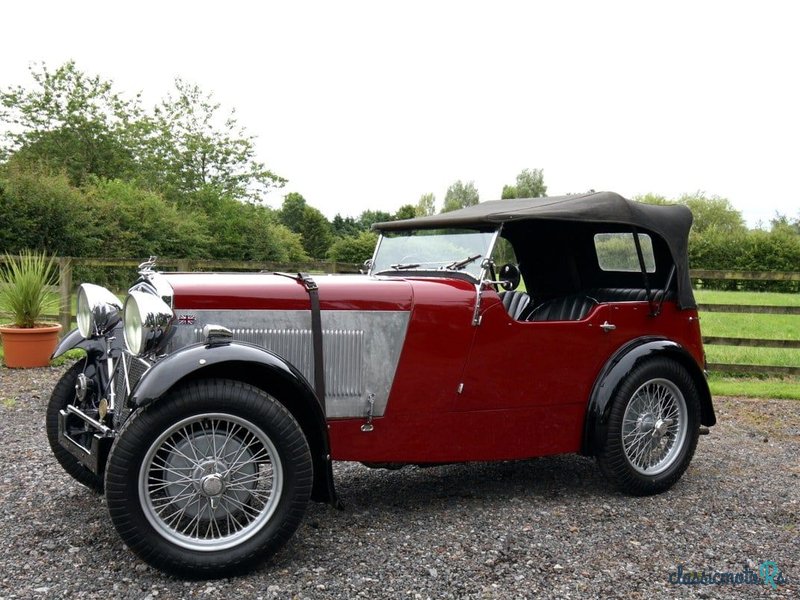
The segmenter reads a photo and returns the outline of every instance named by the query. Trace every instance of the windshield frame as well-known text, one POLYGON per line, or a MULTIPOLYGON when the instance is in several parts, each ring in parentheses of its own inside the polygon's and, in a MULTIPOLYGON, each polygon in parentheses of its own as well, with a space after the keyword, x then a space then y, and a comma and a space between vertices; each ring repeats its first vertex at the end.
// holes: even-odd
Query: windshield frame
MULTIPOLYGON (((466 233, 490 233, 491 237, 487 246, 485 254, 476 259, 480 261, 480 269, 476 275, 466 269, 428 268, 400 268, 396 269, 386 268, 379 271, 375 270, 376 260, 384 240, 388 236, 382 231, 379 236, 372 257, 369 261, 369 268, 367 274, 371 276, 397 276, 450 277, 460 279, 466 279, 479 285, 486 278, 488 265, 487 260, 492 257, 498 238, 502 229, 502 224, 494 229, 474 229, 470 228, 458 229, 466 233)), ((426 229, 413 230, 423 232, 427 230, 426 229)))

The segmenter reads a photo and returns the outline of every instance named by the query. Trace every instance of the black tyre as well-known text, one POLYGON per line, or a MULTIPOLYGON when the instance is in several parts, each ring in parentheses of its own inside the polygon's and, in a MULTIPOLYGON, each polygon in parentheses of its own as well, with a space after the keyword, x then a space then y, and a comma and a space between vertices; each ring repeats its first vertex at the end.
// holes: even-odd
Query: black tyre
POLYGON ((650 495, 664 492, 677 482, 687 468, 693 456, 699 435, 700 404, 697 390, 691 377, 681 365, 669 359, 659 358, 638 365, 620 386, 615 395, 608 420, 602 435, 598 460, 600 468, 609 480, 622 491, 634 495, 650 495))
POLYGON ((256 387, 229 380, 216 379, 194 382, 171 393, 129 419, 113 444, 106 471, 106 497, 113 524, 127 545, 145 561, 162 570, 181 576, 209 578, 245 571, 268 558, 289 539, 303 518, 313 484, 313 467, 307 439, 292 415, 276 400, 256 387))
POLYGON ((76 404, 75 384, 79 375, 84 372, 86 361, 85 357, 72 365, 59 381, 52 394, 47 407, 46 416, 46 431, 49 444, 57 460, 65 471, 80 483, 98 493, 103 491, 103 479, 84 466, 71 454, 58 443, 58 422, 59 412, 69 404, 76 404))

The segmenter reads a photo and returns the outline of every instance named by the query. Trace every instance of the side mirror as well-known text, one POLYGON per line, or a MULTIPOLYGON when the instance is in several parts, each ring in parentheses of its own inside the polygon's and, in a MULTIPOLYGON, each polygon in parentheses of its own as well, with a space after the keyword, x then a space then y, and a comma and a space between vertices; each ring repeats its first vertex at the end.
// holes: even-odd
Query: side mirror
POLYGON ((498 279, 501 281, 500 286, 507 291, 515 290, 519 286, 521 279, 521 275, 517 266, 511 263, 507 263, 500 267, 498 274, 498 279))
POLYGON ((365 260, 362 266, 359 270, 361 274, 367 274, 371 270, 373 263, 372 259, 368 259, 366 260, 365 260))

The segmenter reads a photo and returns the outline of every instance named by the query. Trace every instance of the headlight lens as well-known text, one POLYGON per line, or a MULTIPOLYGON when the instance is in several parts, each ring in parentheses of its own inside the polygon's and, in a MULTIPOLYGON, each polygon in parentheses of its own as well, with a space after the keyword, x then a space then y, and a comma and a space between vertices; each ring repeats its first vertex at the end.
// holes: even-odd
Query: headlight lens
POLYGON ((84 283, 79 286, 76 318, 79 331, 84 338, 89 338, 98 335, 103 335, 112 329, 119 321, 123 304, 115 295, 103 287, 92 284, 84 283))
POLYGON ((156 296, 145 292, 131 291, 125 302, 124 311, 124 336, 127 347, 132 354, 143 355, 156 351, 165 340, 172 324, 174 315, 171 308, 162 300, 156 296))

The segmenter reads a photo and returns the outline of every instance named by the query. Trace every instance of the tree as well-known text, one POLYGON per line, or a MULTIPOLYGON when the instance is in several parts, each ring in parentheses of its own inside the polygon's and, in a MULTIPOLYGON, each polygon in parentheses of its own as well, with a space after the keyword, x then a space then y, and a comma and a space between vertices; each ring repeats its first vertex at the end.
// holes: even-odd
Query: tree
POLYGON ((300 234, 303 247, 309 256, 319 259, 324 259, 333 240, 330 224, 322 213, 316 208, 309 206, 301 194, 293 192, 286 195, 282 207, 279 212, 280 222, 293 232, 300 234))
POLYGON ((331 246, 328 253, 328 258, 332 261, 356 264, 360 264, 372 257, 377 239, 377 235, 373 232, 368 231, 364 231, 355 236, 350 236, 338 239, 331 246))
POLYGON ((415 212, 416 216, 427 216, 435 214, 435 196, 432 192, 421 195, 421 196, 415 208, 415 212))
POLYGON ((337 213, 331 223, 332 231, 333 235, 338 238, 342 237, 358 235, 362 230, 360 226, 353 217, 343 217, 338 213, 337 213))
POLYGON ((139 96, 129 100, 114 90, 113 82, 83 73, 71 60, 51 72, 45 65, 30 68, 35 85, 30 89, 20 86, 0 90, 0 119, 13 126, 5 132, 0 149, 0 161, 51 173, 66 172, 72 185, 81 186, 91 177, 132 181, 141 187, 161 193, 169 200, 180 202, 190 201, 205 188, 213 189, 218 195, 241 200, 260 201, 264 192, 285 182, 255 159, 254 139, 239 126, 233 112, 224 115, 212 96, 179 79, 175 83, 176 91, 151 111, 143 110, 139 96))
POLYGON ((113 83, 81 72, 70 60, 52 72, 44 65, 28 68, 36 85, 30 90, 20 86, 0 90, 0 120, 12 125, 5 133, 0 151, 0 160, 14 162, 19 165, 48 170, 52 173, 65 172, 73 184, 80 185, 91 175, 109 178, 129 177, 136 169, 135 158, 131 148, 137 146, 131 139, 137 131, 135 124, 143 115, 138 96, 133 100, 125 99, 113 89, 113 83))
POLYGON ((144 161, 147 184, 155 183, 171 198, 193 194, 205 187, 211 187, 224 196, 257 202, 272 188, 282 186, 286 180, 276 175, 255 159, 254 139, 237 122, 234 111, 221 115, 221 105, 214 100, 213 94, 203 92, 198 86, 190 84, 178 78, 175 82, 176 96, 169 95, 154 110, 150 126, 143 124, 141 130, 152 133, 146 139, 144 161))
POLYGON ((685 194, 679 198, 678 202, 689 207, 693 214, 694 220, 692 230, 694 234, 701 234, 713 229, 721 233, 730 235, 744 233, 747 229, 740 212, 734 208, 728 199, 715 196, 707 198, 703 192, 698 192, 692 195, 685 194))
POLYGON ((445 194, 444 205, 441 212, 448 212, 469 206, 474 205, 479 203, 479 195, 473 181, 470 181, 465 184, 460 179, 450 186, 445 194))
POLYGON ((392 221, 393 219, 393 214, 383 211, 364 210, 360 215, 358 221, 359 225, 363 231, 368 231, 374 223, 392 221))
POLYGON ((300 233, 302 230, 302 221, 307 204, 305 199, 300 193, 292 192, 285 196, 281 208, 278 213, 279 221, 293 232, 300 233))
POLYGON ((392 220, 400 220, 414 218, 416 215, 416 207, 410 204, 406 204, 401 206, 395 213, 392 220))
POLYGON ((546 196, 547 188, 544 182, 543 173, 543 169, 524 169, 516 176, 516 186, 504 185, 501 196, 502 199, 525 198, 533 198, 546 196))
POLYGON ((675 204, 675 202, 669 200, 665 197, 657 194, 651 193, 637 196, 631 198, 635 201, 647 204, 662 205, 675 204))

